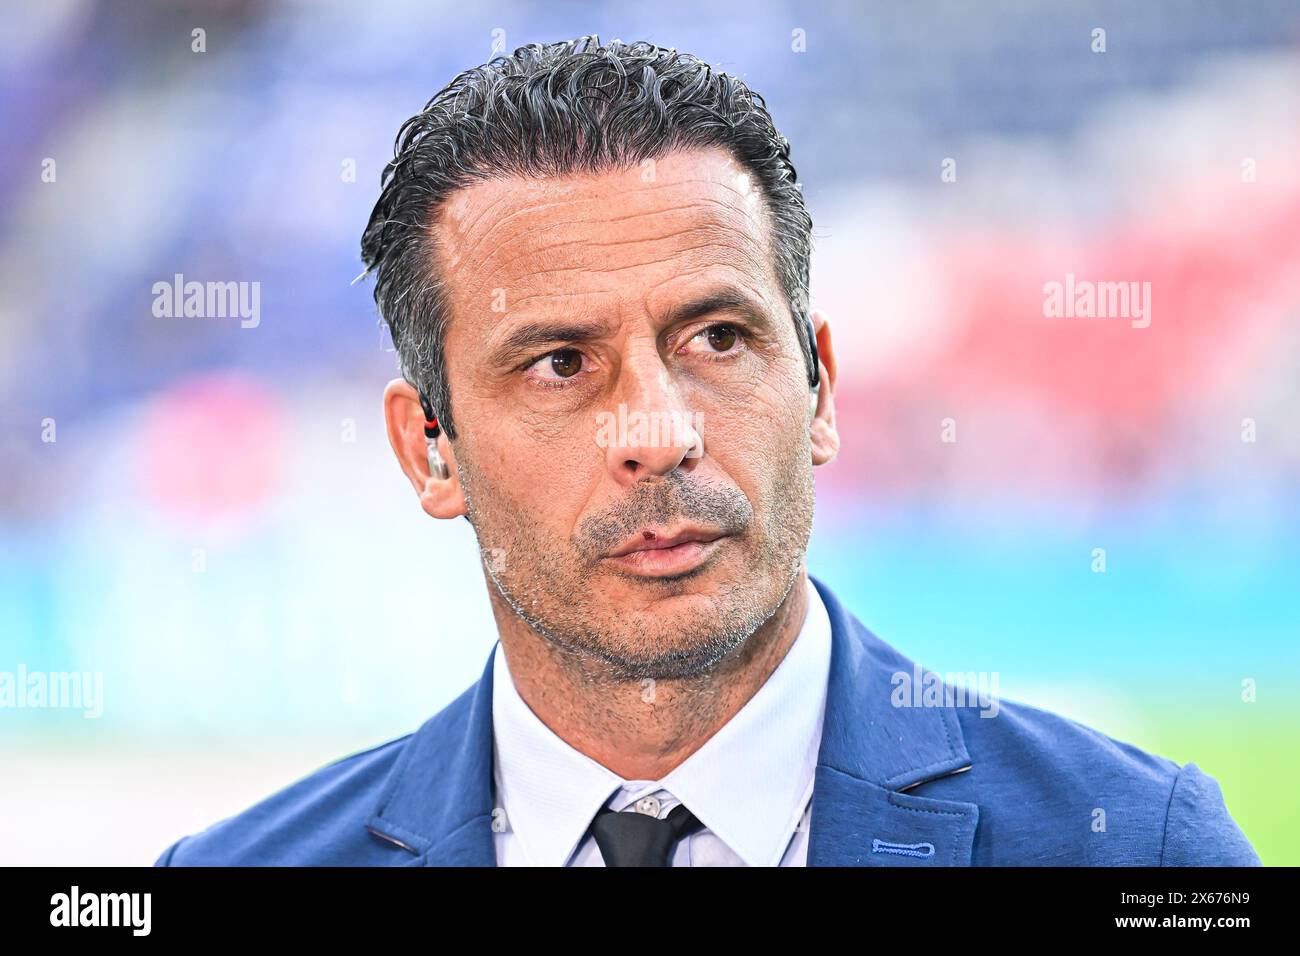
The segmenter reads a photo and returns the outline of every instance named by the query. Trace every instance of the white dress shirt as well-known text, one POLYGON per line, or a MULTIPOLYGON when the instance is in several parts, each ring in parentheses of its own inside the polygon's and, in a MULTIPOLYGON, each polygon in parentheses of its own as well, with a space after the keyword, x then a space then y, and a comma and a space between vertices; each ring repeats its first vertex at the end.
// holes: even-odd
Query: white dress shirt
POLYGON ((659 780, 626 780, 562 740, 539 719, 518 694, 499 640, 493 665, 494 841, 498 866, 604 866, 604 860, 588 828, 598 809, 650 813, 662 820, 678 803, 685 803, 703 825, 676 844, 671 866, 801 866, 806 864, 810 800, 820 744, 831 651, 830 620, 814 585, 807 581, 808 609, 799 635, 771 676, 736 714, 694 753, 659 780))

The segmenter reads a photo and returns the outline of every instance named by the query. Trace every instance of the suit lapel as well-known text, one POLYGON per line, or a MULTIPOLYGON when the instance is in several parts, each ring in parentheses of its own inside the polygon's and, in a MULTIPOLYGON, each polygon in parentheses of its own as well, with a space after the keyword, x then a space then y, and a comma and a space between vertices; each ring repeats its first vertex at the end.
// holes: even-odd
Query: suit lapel
POLYGON ((492 824, 492 689, 493 661, 500 644, 496 644, 479 681, 438 714, 428 720, 410 737, 388 778, 376 810, 366 824, 373 836, 405 848, 412 855, 400 859, 400 865, 459 866, 496 866, 492 824))
POLYGON ((917 675, 914 664, 876 637, 842 607, 828 587, 810 576, 828 611, 832 627, 832 655, 822 739, 815 773, 808 851, 808 866, 968 866, 979 814, 977 804, 923 797, 904 792, 929 780, 968 769, 971 764, 955 709, 950 703, 931 706, 895 706, 896 674, 917 675))

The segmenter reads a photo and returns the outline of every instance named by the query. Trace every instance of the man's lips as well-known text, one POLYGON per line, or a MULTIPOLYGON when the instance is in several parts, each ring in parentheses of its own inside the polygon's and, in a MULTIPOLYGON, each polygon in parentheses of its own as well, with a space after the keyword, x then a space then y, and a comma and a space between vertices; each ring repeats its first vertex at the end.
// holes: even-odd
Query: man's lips
POLYGON ((623 571, 643 578, 675 578, 690 573, 704 564, 723 546, 728 536, 721 531, 690 526, 671 530, 651 528, 642 529, 633 537, 605 556, 605 560, 620 567, 623 571))
POLYGON ((638 552, 670 549, 689 542, 708 543, 725 536, 723 531, 693 527, 684 527, 670 532, 666 529, 654 528, 643 528, 616 549, 604 556, 610 558, 617 558, 638 552))

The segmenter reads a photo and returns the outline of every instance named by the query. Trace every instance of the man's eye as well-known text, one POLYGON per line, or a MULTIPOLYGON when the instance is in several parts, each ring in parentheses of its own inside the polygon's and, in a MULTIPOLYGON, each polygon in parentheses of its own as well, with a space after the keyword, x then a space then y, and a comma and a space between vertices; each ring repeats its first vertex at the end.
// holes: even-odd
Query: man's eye
POLYGON ((701 331, 692 337, 688 345, 698 342, 707 347, 701 351, 716 354, 725 354, 736 350, 743 337, 736 327, 728 324, 715 324, 701 331))
POLYGON ((564 348, 552 352, 539 358, 530 368, 537 371, 541 379, 550 380, 573 378, 582 368, 582 353, 576 349, 564 348))

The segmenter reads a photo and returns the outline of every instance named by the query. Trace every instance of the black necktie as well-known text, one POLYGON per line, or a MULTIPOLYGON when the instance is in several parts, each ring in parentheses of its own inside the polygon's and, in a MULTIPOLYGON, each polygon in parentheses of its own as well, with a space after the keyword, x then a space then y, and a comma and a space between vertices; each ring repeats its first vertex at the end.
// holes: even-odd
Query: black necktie
POLYGON ((589 830, 596 841, 606 866, 668 867, 671 852, 678 840, 703 824, 683 804, 679 804, 662 820, 640 812, 632 811, 617 812, 607 808, 600 810, 594 818, 589 830))

